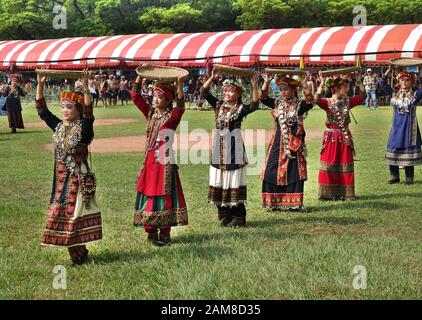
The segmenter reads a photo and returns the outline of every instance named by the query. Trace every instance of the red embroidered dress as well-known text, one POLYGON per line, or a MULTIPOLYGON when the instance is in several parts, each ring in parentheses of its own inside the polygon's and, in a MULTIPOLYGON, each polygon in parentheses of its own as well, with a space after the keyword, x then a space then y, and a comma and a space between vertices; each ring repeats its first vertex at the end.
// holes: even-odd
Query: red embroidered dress
POLYGON ((354 179, 354 148, 352 136, 349 129, 350 119, 350 109, 362 103, 364 98, 360 96, 356 96, 351 98, 346 97, 336 102, 332 99, 321 98, 317 103, 327 114, 326 129, 324 133, 320 159, 320 168, 318 181, 319 183, 319 198, 327 200, 350 200, 355 198, 354 179))
POLYGON ((147 119, 147 129, 146 133, 147 139, 144 162, 137 183, 137 195, 135 207, 134 224, 136 226, 166 227, 171 226, 184 225, 188 225, 188 218, 186 205, 178 171, 178 167, 175 163, 173 150, 171 144, 167 145, 166 142, 171 141, 180 122, 185 109, 183 100, 177 100, 177 107, 166 111, 160 116, 150 104, 145 99, 142 94, 141 84, 135 84, 134 89, 131 94, 134 103, 147 119))

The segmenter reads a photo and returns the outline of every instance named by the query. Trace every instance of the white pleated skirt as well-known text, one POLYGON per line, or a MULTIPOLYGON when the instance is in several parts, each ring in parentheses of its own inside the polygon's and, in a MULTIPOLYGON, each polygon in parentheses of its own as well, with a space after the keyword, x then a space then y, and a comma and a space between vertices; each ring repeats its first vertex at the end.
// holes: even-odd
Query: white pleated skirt
POLYGON ((246 167, 234 170, 223 170, 210 166, 210 174, 208 196, 208 202, 223 207, 231 207, 246 202, 247 195, 246 180, 246 173, 247 175, 246 167))

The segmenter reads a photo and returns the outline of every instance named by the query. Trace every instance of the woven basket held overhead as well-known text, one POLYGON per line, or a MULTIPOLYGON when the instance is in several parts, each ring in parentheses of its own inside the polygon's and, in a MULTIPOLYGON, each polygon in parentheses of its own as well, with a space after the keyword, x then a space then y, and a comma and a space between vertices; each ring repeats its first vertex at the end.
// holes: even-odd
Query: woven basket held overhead
POLYGON ((245 77, 251 77, 254 75, 254 71, 246 69, 235 67, 225 65, 215 64, 214 63, 214 68, 215 70, 224 74, 229 75, 245 77))
POLYGON ((393 59, 390 61, 392 65, 397 66, 405 67, 418 66, 422 65, 422 58, 395 58, 397 59, 393 59))
POLYGON ((295 76, 293 75, 302 76, 306 75, 306 72, 302 70, 294 70, 284 69, 270 68, 266 68, 265 71, 265 73, 275 75, 286 75, 286 76, 290 75, 295 76))
MULTIPOLYGON (((55 78, 74 79, 78 79, 82 78, 83 72, 84 71, 64 70, 59 70, 39 69, 35 69, 36 73, 46 77, 55 78)), ((87 74, 92 75, 91 71, 87 74)))
POLYGON ((350 67, 348 68, 343 68, 339 69, 327 70, 321 72, 323 76, 328 76, 342 74, 348 74, 352 72, 360 71, 362 69, 358 67, 350 67))
POLYGON ((136 73, 140 76, 144 78, 152 80, 156 80, 160 82, 172 82, 177 80, 180 78, 186 77, 189 73, 187 70, 180 68, 167 66, 149 65, 144 65, 146 66, 141 66, 136 69, 136 73))

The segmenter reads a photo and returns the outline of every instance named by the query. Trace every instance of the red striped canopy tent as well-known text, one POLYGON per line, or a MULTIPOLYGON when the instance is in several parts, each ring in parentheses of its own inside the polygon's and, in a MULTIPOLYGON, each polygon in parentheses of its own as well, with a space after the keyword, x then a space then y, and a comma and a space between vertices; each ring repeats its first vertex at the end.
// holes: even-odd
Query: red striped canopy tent
POLYGON ((264 30, 169 34, 147 34, 68 38, 44 40, 22 40, 0 41, 0 69, 29 70, 42 67, 75 69, 90 68, 117 68, 138 66, 141 61, 158 61, 164 64, 185 67, 203 67, 207 61, 238 66, 271 65, 297 66, 302 55, 307 65, 355 65, 359 55, 363 65, 384 65, 392 58, 407 57, 422 57, 422 24, 411 24, 407 25, 386 25, 355 27, 334 27, 274 29, 264 30))

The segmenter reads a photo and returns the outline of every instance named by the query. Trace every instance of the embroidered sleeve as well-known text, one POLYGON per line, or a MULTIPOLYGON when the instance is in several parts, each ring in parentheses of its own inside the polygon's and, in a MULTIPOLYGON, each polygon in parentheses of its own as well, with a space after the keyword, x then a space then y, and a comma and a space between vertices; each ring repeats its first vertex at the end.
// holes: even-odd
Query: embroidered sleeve
POLYGON ((416 104, 419 104, 422 100, 422 88, 419 88, 416 92, 415 96, 416 98, 416 104))
POLYGON ((26 96, 26 94, 23 89, 19 86, 18 85, 17 89, 20 97, 21 95, 22 97, 26 96))
POLYGON ((275 107, 275 99, 272 98, 268 96, 268 90, 263 90, 261 94, 260 101, 261 102, 272 109, 276 108, 275 107))
POLYGON ((305 113, 312 109, 314 105, 313 103, 308 103, 307 101, 303 100, 302 100, 300 104, 299 110, 298 111, 298 115, 301 116, 305 113))
POLYGON ((206 89, 203 87, 201 87, 200 92, 201 97, 202 97, 207 100, 208 103, 215 109, 217 105, 218 101, 218 99, 211 94, 209 90, 210 89, 206 89))
POLYGON ((385 91, 391 98, 392 96, 394 91, 393 90, 390 85, 388 85, 386 81, 386 77, 383 77, 380 81, 380 83, 379 83, 383 91, 385 91))
POLYGON ((350 109, 354 108, 355 106, 359 105, 363 102, 364 98, 365 97, 359 96, 354 96, 349 99, 349 103, 350 109))
POLYGON ((319 107, 327 112, 329 112, 328 103, 328 99, 324 98, 320 98, 322 99, 317 100, 317 104, 319 107))
POLYGON ((83 118, 90 119, 88 118, 93 118, 93 105, 92 103, 89 105, 84 105, 83 108, 83 118))
POLYGON ((255 102, 253 102, 249 105, 242 105, 239 113, 239 117, 242 118, 243 118, 249 114, 258 110, 259 106, 259 101, 255 102))
POLYGON ((82 122, 81 126, 82 132, 82 137, 81 142, 85 144, 90 144, 92 141, 94 137, 94 133, 93 126, 94 118, 93 116, 89 118, 82 117, 82 122))
POLYGON ((3 96, 6 97, 9 95, 11 89, 10 86, 8 86, 4 89, 3 96))
POLYGON ((147 102, 141 93, 141 84, 137 83, 134 83, 133 87, 133 91, 131 92, 131 96, 132 100, 136 106, 144 115, 147 119, 151 108, 150 104, 147 102))
POLYGON ((36 107, 38 114, 40 117, 47 125, 50 129, 54 131, 58 124, 62 121, 57 117, 53 114, 51 112, 47 107, 47 105, 44 97, 36 101, 36 107))
POLYGON ((141 93, 142 89, 142 87, 141 83, 137 83, 135 81, 132 85, 132 92, 135 93, 141 93))
POLYGON ((171 127, 175 130, 179 124, 183 115, 185 111, 185 103, 184 99, 177 99, 176 102, 176 108, 173 109, 171 115, 171 127))

